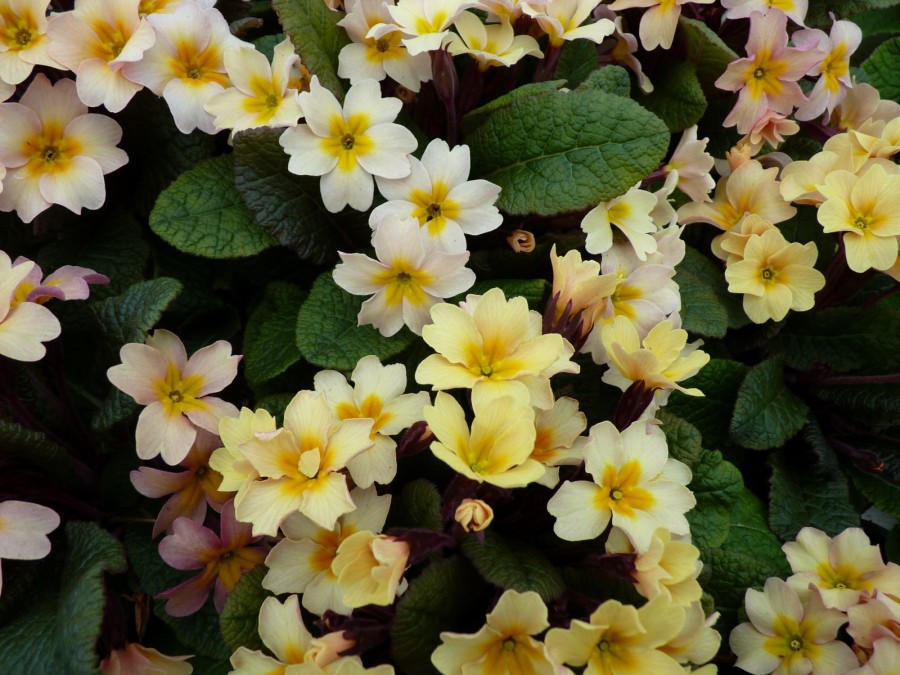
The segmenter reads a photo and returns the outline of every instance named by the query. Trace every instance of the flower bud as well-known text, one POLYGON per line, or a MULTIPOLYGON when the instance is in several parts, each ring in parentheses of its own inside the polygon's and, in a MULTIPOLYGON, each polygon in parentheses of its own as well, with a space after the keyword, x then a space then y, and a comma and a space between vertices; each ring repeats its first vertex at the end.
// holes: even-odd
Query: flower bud
POLYGON ((400 588, 402 576, 408 562, 410 550, 407 543, 387 535, 379 535, 369 531, 359 531, 344 539, 338 548, 336 556, 332 563, 332 570, 338 578, 338 582, 343 592, 343 601, 348 607, 355 608, 371 604, 386 606, 392 604, 400 588))
POLYGON ((473 531, 479 532, 487 528, 492 521, 494 516, 492 508, 486 503, 479 499, 466 498, 460 503, 455 512, 455 519, 463 528, 467 532, 473 531))
POLYGON ((534 234, 525 230, 517 229, 510 234, 507 238, 508 243, 514 252, 519 253, 531 253, 536 247, 534 234))

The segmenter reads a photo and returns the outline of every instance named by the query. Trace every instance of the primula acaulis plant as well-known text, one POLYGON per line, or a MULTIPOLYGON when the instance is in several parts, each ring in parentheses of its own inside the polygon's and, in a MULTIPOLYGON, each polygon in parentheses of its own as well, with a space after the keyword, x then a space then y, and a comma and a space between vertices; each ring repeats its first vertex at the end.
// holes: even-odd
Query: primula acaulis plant
POLYGON ((0 672, 17 674, 330 675, 680 675, 687 673, 898 675, 900 662, 900 0, 56 0, 0 0, 0 672))

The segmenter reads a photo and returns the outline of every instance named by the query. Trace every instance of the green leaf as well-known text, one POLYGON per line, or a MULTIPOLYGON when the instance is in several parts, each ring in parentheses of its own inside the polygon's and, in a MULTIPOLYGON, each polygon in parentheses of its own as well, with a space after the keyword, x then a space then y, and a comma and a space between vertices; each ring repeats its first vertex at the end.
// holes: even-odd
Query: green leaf
POLYGON ((703 452, 701 435, 697 428, 683 419, 672 414, 668 406, 661 410, 658 416, 663 423, 661 427, 665 434, 670 456, 684 463, 693 469, 700 462, 703 452))
POLYGON ((839 408, 849 410, 855 410, 892 415, 900 414, 900 388, 895 384, 868 384, 833 386, 818 386, 812 389, 812 393, 817 399, 831 403, 839 408))
POLYGON ((341 99, 346 91, 343 81, 337 75, 339 53, 350 41, 345 30, 336 24, 344 14, 331 11, 321 0, 273 0, 272 5, 276 12, 286 35, 290 37, 297 53, 301 58, 302 64, 314 75, 318 76, 320 83, 341 99))
POLYGON ((893 8, 886 9, 874 9, 863 12, 853 17, 853 21, 862 31, 864 36, 868 36, 895 33, 900 33, 900 14, 893 8))
POLYGON ((497 111, 508 108, 520 101, 530 98, 537 98, 554 94, 567 84, 565 79, 558 80, 530 83, 515 88, 511 91, 466 114, 462 122, 462 127, 465 135, 468 136, 485 123, 497 111))
POLYGON ((698 79, 707 91, 715 91, 714 82, 726 69, 729 63, 739 58, 737 54, 721 40, 717 34, 703 23, 696 20, 681 16, 679 20, 679 35, 686 45, 686 60, 694 65, 698 79))
POLYGON ((739 387, 743 381, 749 369, 742 363, 725 359, 711 359, 697 374, 681 384, 686 387, 696 387, 705 395, 700 397, 686 395, 676 391, 672 393, 666 408, 668 412, 678 416, 694 425, 701 432, 706 447, 718 447, 725 444, 730 444, 729 427, 739 387))
POLYGON ((570 89, 578 86, 598 68, 597 45, 587 40, 576 40, 565 43, 555 73, 555 77, 565 79, 570 89))
POLYGON ((655 89, 649 94, 640 96, 638 100, 648 109, 660 117, 666 124, 670 132, 679 132, 697 123, 706 111, 707 102, 697 76, 694 64, 689 61, 681 61, 673 59, 666 61, 655 77, 655 89))
POLYGON ((881 44, 862 65, 870 84, 878 90, 882 98, 900 102, 900 75, 897 65, 900 60, 900 37, 895 37, 881 44))
POLYGON ((729 294, 722 270, 708 258, 692 248, 687 246, 683 261, 677 265, 675 280, 678 284, 682 301, 681 313, 683 328, 692 333, 706 337, 722 338, 729 328, 739 327, 749 322, 742 310, 738 296, 729 294))
POLYGON ((227 645, 233 651, 243 646, 251 650, 263 649, 263 645, 258 633, 259 612, 264 600, 272 595, 260 585, 268 569, 264 565, 260 565, 243 575, 228 595, 219 620, 220 630, 227 645))
POLYGON ((779 447, 796 434, 806 424, 808 407, 785 386, 782 361, 775 359, 770 359, 759 364, 750 370, 739 388, 730 427, 731 436, 735 443, 747 448, 762 450, 779 447))
POLYGON ((401 513, 402 524, 409 527, 418 527, 430 529, 439 532, 443 530, 443 521, 441 515, 441 495, 433 483, 424 479, 416 479, 405 485, 401 493, 398 505, 401 513))
POLYGON ((474 535, 465 537, 461 543, 461 550, 486 580, 504 589, 512 589, 520 592, 533 591, 538 593, 545 602, 558 598, 566 589, 560 572, 544 555, 539 548, 519 539, 506 539, 491 529, 484 531, 484 542, 474 535))
POLYGON ((318 177, 298 176, 288 172, 288 157, 277 141, 283 130, 255 129, 238 133, 234 139, 234 184, 260 227, 272 236, 280 244, 296 252, 298 256, 315 264, 322 264, 336 259, 336 251, 356 248, 347 241, 350 234, 368 240, 370 231, 363 214, 350 210, 343 214, 334 214, 327 211, 322 204, 318 177))
POLYGON ((769 511, 769 522, 773 531, 784 541, 792 540, 804 526, 814 526, 832 537, 849 527, 858 527, 860 523, 859 516, 849 502, 849 492, 846 478, 842 472, 836 471, 826 474, 810 472, 808 465, 799 466, 783 453, 776 453, 771 457, 772 475, 770 480, 769 511))
POLYGON ((871 474, 852 468, 848 472, 854 484, 860 492, 878 508, 900 519, 900 485, 889 478, 884 476, 871 474))
POLYGON ((48 438, 42 433, 25 428, 13 422, 0 419, 0 450, 4 453, 14 453, 20 455, 36 466, 42 469, 65 485, 79 485, 79 479, 75 472, 74 463, 67 451, 62 447, 48 438))
POLYGON ((831 25, 831 13, 844 20, 854 15, 854 20, 859 13, 871 9, 885 9, 894 7, 900 4, 900 0, 810 0, 805 23, 811 27, 825 27, 831 25))
POLYGON ((624 193, 657 166, 667 150, 670 135, 661 120, 631 100, 593 89, 519 98, 495 112, 466 139, 472 150, 473 174, 502 187, 497 206, 512 215, 540 214, 548 215, 587 208, 624 193))
POLYGON ((295 393, 278 393, 266 395, 260 398, 257 402, 257 407, 264 409, 272 415, 279 419, 283 418, 284 411, 287 406, 294 397, 295 393))
MULTIPOLYGON (((624 68, 614 65, 607 65, 600 69, 592 71, 587 78, 579 85, 577 90, 582 91, 589 89, 593 89, 624 97, 630 96, 631 82, 628 73, 624 68)), ((596 50, 595 45, 590 45, 592 49, 596 50)))
POLYGON ((245 329, 243 347, 244 354, 245 374, 248 380, 253 383, 265 382, 282 373, 301 358, 295 339, 297 317, 301 305, 306 296, 306 292, 291 284, 275 281, 266 286, 262 300, 250 316, 245 329))
POLYGON ((731 463, 724 460, 720 452, 704 450, 700 461, 693 469, 693 477, 689 486, 698 501, 696 507, 686 514, 691 527, 692 540, 698 548, 705 549, 721 546, 727 538, 730 528, 730 511, 743 490, 743 481, 740 471, 731 463))
POLYGON ((57 589, 54 579, 46 579, 45 583, 54 587, 40 596, 13 621, 0 628, 0 649, 5 675, 31 675, 35 673, 65 673, 69 675, 93 674, 97 672, 98 659, 95 648, 100 633, 106 599, 104 573, 122 572, 126 567, 124 552, 118 540, 94 523, 71 521, 65 526, 66 549, 62 575, 57 589))
POLYGON ((117 424, 129 418, 139 410, 140 406, 128 395, 113 386, 90 422, 93 431, 107 431, 111 429, 117 424))
POLYGON ((431 675, 437 672, 430 660, 432 652, 441 643, 439 635, 441 631, 460 630, 473 615, 480 613, 479 608, 483 601, 484 588, 479 582, 479 577, 461 557, 456 556, 430 564, 411 584, 400 598, 390 630, 392 661, 399 671, 408 675, 431 675))
POLYGON ((276 244, 275 240, 257 225, 234 185, 233 157, 226 155, 205 160, 182 175, 160 194, 150 216, 150 226, 153 232, 180 251, 205 258, 228 259, 252 256, 276 244))
POLYGON ((132 342, 144 342, 147 333, 159 320, 163 312, 179 294, 182 289, 182 284, 173 278, 163 277, 133 284, 122 294, 91 305, 91 309, 102 330, 113 345, 118 346, 132 342))
POLYGON ((351 295, 336 285, 329 271, 316 278, 308 297, 301 307, 296 322, 296 343, 303 357, 309 362, 320 367, 346 371, 351 371, 362 357, 372 354, 383 360, 400 353, 418 337, 406 329, 387 339, 371 326, 357 326, 357 316, 364 298, 351 295))

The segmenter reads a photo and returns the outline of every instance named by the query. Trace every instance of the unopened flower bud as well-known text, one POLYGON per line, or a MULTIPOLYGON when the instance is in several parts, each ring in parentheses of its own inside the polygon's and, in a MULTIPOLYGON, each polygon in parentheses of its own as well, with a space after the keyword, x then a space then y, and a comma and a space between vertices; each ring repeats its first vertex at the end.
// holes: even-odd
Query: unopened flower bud
POLYGON ((455 512, 455 519, 463 528, 467 532, 479 532, 487 528, 492 521, 494 516, 492 508, 486 503, 479 499, 466 498, 460 503, 455 512))
POLYGON ((532 252, 535 248, 535 236, 530 232, 521 229, 513 231, 507 238, 507 241, 514 252, 519 253, 523 252, 528 253, 532 252))

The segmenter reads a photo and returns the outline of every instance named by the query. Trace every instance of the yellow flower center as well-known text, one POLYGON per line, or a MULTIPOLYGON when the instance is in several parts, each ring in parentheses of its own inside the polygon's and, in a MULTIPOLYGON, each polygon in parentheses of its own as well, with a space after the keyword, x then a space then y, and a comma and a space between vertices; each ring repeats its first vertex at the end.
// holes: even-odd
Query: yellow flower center
POLYGON ((765 265, 760 271, 760 277, 763 284, 767 285, 771 285, 775 282, 777 278, 777 274, 775 269, 768 265, 765 265))
POLYGON ((279 99, 273 94, 269 94, 265 99, 265 103, 266 107, 270 109, 274 109, 278 107, 279 103, 279 99))
POLYGON ((349 150, 353 150, 355 143, 355 139, 354 135, 350 134, 345 134, 341 139, 341 144, 344 149, 349 150))
POLYGON ((762 68, 758 68, 753 72, 753 77, 756 79, 762 79, 764 78, 766 74, 764 69, 762 68))
POLYGON ((606 640, 601 640, 598 645, 598 649, 602 652, 609 652, 611 648, 610 643, 606 640))
POLYGON ((451 187, 442 181, 435 181, 430 192, 419 189, 412 190, 409 196, 409 201, 413 202, 416 207, 411 214, 418 219, 421 226, 427 226, 429 233, 433 236, 440 234, 446 226, 447 219, 454 219, 459 216, 461 208, 455 200, 447 199, 451 187))
POLYGON ((30 30, 22 29, 17 32, 16 37, 16 43, 21 47, 25 47, 31 43, 32 39, 32 34, 30 30))
POLYGON ((597 494, 596 505, 598 509, 614 511, 618 514, 626 517, 633 518, 636 511, 647 511, 655 502, 654 496, 646 489, 638 486, 642 470, 639 460, 628 460, 618 469, 612 465, 607 465, 604 470, 601 485, 604 489, 597 494))
POLYGON ((800 652, 803 648, 803 641, 799 636, 795 636, 790 639, 788 647, 795 652, 800 652))
POLYGON ((174 403, 179 403, 183 400, 184 396, 181 392, 177 390, 169 391, 168 398, 174 403))
POLYGON ((382 37, 377 40, 375 44, 376 50, 382 54, 390 50, 392 46, 389 37, 382 37))
POLYGON ((338 158, 337 170, 346 173, 354 170, 357 165, 357 158, 367 154, 374 149, 374 144, 366 133, 370 125, 370 117, 364 113, 357 113, 352 115, 345 121, 341 115, 334 115, 330 122, 329 137, 323 138, 321 142, 323 151, 338 158))
POLYGON ((515 639, 509 638, 503 641, 503 649, 510 652, 515 650, 517 645, 515 639))
POLYGON ((862 231, 869 229, 871 225, 871 217, 865 215, 860 213, 856 215, 852 223, 854 227, 862 231))
POLYGON ((426 209, 426 213, 429 220, 441 216, 442 212, 441 206, 440 204, 432 203, 426 209))

